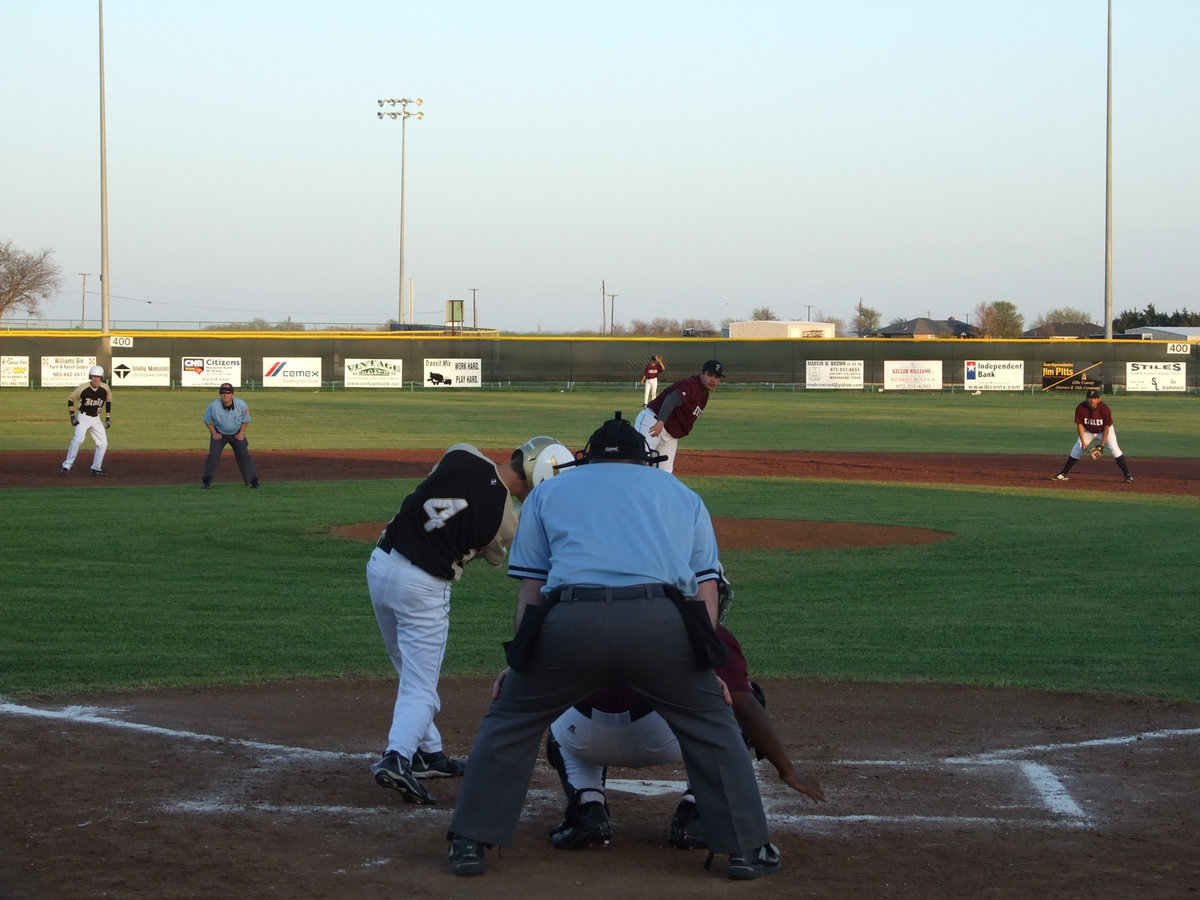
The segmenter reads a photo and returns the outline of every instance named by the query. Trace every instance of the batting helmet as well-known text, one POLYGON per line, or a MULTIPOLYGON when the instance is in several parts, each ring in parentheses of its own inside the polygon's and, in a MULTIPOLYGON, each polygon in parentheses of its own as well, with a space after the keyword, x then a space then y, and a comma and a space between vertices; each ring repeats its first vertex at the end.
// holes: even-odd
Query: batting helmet
POLYGON ((89 377, 96 376, 104 377, 104 367, 97 365, 95 365, 89 368, 88 375, 89 377))
POLYGON ((513 452, 512 461, 520 463, 526 482, 532 487, 557 474, 557 467, 574 459, 570 450, 551 437, 543 435, 531 438, 513 452))

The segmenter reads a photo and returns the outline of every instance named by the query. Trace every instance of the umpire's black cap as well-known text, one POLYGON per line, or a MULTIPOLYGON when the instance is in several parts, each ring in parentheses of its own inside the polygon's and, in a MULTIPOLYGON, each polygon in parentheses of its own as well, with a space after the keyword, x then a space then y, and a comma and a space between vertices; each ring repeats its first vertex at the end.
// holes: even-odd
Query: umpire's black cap
POLYGON ((627 421, 622 419, 619 410, 613 418, 607 421, 594 432, 583 452, 587 462, 602 461, 634 461, 649 464, 656 464, 668 458, 650 451, 643 435, 627 421))

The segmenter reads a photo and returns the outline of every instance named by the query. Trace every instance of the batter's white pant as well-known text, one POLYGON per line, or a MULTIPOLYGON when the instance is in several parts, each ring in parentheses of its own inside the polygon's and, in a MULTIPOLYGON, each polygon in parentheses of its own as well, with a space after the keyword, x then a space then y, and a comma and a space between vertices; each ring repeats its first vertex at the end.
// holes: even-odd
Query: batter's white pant
MULTIPOLYGON (((1107 438, 1104 445, 1114 460, 1123 455, 1118 443, 1116 433, 1115 426, 1110 426, 1107 438)), ((1070 457, 1077 460, 1081 458, 1085 446, 1078 437, 1070 453, 1070 457)), ((1092 443, 1100 437, 1100 434, 1089 432, 1088 444, 1092 443)))
POLYGON ((368 586, 376 618, 385 646, 399 679, 387 749, 411 760, 416 750, 432 753, 443 749, 441 736, 433 721, 441 706, 437 688, 448 635, 451 582, 433 576, 416 566, 395 550, 386 553, 378 547, 372 553, 366 568, 368 586))
POLYGON ((644 405, 646 405, 657 396, 657 392, 658 378, 653 379, 647 379, 644 383, 645 387, 644 394, 644 405))
POLYGON ((657 421, 653 412, 644 408, 635 420, 635 427, 644 437, 650 450, 668 458, 659 464, 659 468, 673 474, 673 467, 677 446, 677 439, 670 435, 664 427, 658 437, 651 436, 650 430, 657 421))
POLYGON ((74 435, 68 449, 66 457, 62 465, 66 469, 71 469, 75 462, 80 448, 87 435, 91 433, 94 444, 94 454, 91 466, 92 470, 102 470, 102 466, 107 447, 107 437, 103 422, 99 417, 82 414, 78 416, 78 423, 74 428, 74 435))
MULTIPOLYGON (((634 768, 682 761, 682 754, 677 739, 661 715, 652 712, 632 721, 629 712, 608 713, 593 709, 590 717, 571 706, 551 726, 551 731, 560 748, 568 781, 575 790, 585 791, 589 789, 602 792, 604 767, 608 766, 634 768)), ((588 802, 593 798, 583 797, 580 802, 588 802)))

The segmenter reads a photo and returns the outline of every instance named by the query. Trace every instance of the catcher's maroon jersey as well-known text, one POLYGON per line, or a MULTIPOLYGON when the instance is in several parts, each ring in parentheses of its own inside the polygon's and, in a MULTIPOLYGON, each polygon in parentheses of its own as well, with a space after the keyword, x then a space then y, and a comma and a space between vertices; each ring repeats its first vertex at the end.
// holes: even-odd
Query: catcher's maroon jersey
POLYGON ((657 417, 666 399, 673 393, 679 395, 681 402, 671 413, 663 426, 671 436, 678 439, 687 436, 692 429, 697 419, 706 406, 710 393, 704 386, 699 375, 692 375, 673 384, 665 391, 649 403, 648 407, 657 417))

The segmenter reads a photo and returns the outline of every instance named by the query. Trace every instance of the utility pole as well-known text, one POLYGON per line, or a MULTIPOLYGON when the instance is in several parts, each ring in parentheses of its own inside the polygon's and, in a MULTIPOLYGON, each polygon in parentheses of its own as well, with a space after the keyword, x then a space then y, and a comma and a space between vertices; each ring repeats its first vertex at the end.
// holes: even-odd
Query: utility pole
POLYGON ((473 320, 473 328, 477 330, 478 328, 477 306, 476 301, 476 296, 478 289, 472 287, 470 290, 472 294, 473 320))
POLYGON ((80 328, 85 328, 86 310, 86 281, 91 273, 80 273, 82 280, 81 316, 80 328))
POLYGON ((607 296, 609 300, 610 308, 610 323, 609 334, 615 334, 615 303, 613 302, 618 295, 616 294, 608 294, 607 296))
POLYGON ((604 280, 602 280, 602 288, 601 292, 602 300, 602 316, 600 333, 602 336, 605 332, 606 312, 607 309, 606 302, 607 295, 606 292, 606 285, 604 280))

